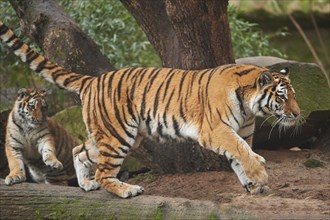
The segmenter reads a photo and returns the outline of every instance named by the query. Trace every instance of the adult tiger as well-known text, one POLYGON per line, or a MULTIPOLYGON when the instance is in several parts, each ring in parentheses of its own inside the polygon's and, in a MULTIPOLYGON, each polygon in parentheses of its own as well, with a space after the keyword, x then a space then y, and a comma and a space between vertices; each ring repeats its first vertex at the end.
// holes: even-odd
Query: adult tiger
POLYGON ((5 179, 5 184, 10 185, 22 182, 26 180, 25 164, 27 166, 30 174, 33 181, 40 183, 46 183, 64 185, 68 185, 69 181, 73 180, 76 176, 71 154, 72 149, 79 143, 70 136, 64 128, 51 119, 47 117, 47 104, 45 98, 46 92, 42 90, 30 89, 23 88, 19 90, 17 99, 9 116, 7 125, 5 149, 10 171, 9 175, 5 179))
POLYGON ((80 186, 87 191, 98 188, 100 183, 103 188, 123 198, 134 196, 143 192, 142 187, 121 182, 116 177, 122 163, 130 148, 138 146, 141 139, 146 136, 155 136, 161 138, 189 138, 197 141, 200 145, 217 153, 226 155, 239 179, 247 191, 262 191, 267 188, 268 176, 265 169, 265 159, 252 151, 251 147, 255 116, 275 115, 284 126, 291 126, 295 124, 301 112, 295 99, 295 94, 285 69, 280 73, 275 73, 265 68, 251 65, 238 65, 232 64, 204 70, 184 70, 165 68, 128 68, 110 72, 97 77, 87 76, 68 71, 34 52, 17 38, 5 25, 0 23, 0 37, 21 59, 48 81, 55 84, 64 89, 78 93, 81 97, 83 118, 90 138, 86 143, 74 149, 74 162, 80 186), (88 175, 90 165, 97 163, 96 180, 90 180, 88 175))

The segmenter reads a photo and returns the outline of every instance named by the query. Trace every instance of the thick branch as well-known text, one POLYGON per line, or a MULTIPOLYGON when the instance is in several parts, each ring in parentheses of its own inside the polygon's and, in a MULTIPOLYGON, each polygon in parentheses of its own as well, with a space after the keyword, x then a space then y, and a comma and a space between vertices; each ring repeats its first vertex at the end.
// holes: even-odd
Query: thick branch
POLYGON ((99 50, 98 47, 92 39, 85 34, 54 0, 46 0, 48 1, 38 0, 21 1, 19 0, 9 0, 16 13, 21 20, 21 26, 24 34, 33 39, 40 47, 48 58, 60 65, 70 70, 84 74, 98 76, 96 75, 116 69, 99 50))

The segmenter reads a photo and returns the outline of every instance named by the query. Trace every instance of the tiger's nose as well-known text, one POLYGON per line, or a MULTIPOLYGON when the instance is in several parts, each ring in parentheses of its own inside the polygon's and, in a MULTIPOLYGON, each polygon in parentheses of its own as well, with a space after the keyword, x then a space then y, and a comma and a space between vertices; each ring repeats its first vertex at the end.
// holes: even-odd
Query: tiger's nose
POLYGON ((295 117, 299 117, 300 115, 300 111, 299 111, 293 110, 295 111, 292 111, 293 116, 295 117))

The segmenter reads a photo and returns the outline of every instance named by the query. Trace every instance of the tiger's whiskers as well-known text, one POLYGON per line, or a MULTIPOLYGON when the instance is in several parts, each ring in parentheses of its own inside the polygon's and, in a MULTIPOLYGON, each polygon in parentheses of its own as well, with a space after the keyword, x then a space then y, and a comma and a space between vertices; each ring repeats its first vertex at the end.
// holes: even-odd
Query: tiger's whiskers
POLYGON ((306 119, 302 116, 298 118, 292 132, 291 137, 296 136, 301 132, 302 125, 306 122, 306 119))
POLYGON ((269 133, 268 138, 269 140, 271 136, 271 134, 273 130, 276 126, 278 124, 282 121, 282 118, 280 118, 276 120, 272 123, 272 127, 269 133))
POLYGON ((264 119, 259 128, 261 128, 264 124, 266 121, 269 121, 267 120, 271 118, 276 116, 273 115, 272 115, 268 116, 268 117, 264 119))
POLYGON ((302 115, 301 117, 295 119, 289 118, 283 118, 279 119, 282 123, 279 124, 278 129, 279 133, 279 137, 281 137, 281 134, 282 132, 285 133, 289 130, 291 130, 290 128, 292 128, 291 138, 292 137, 297 136, 298 134, 301 130, 302 125, 304 124, 306 120, 305 119, 302 115), (294 121, 294 125, 290 126, 286 125, 292 123, 292 121, 294 121))

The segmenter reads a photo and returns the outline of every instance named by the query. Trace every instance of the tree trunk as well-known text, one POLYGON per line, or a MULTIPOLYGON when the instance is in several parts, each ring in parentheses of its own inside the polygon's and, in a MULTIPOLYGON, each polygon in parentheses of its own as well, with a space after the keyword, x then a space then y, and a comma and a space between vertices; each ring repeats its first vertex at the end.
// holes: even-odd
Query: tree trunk
POLYGON ((217 1, 219 0, 202 1, 170 0, 145 1, 132 0, 120 0, 134 17, 146 34, 149 40, 159 54, 163 63, 163 66, 167 67, 187 69, 199 69, 212 68, 223 64, 234 63, 234 59, 227 13, 228 0, 217 1))

